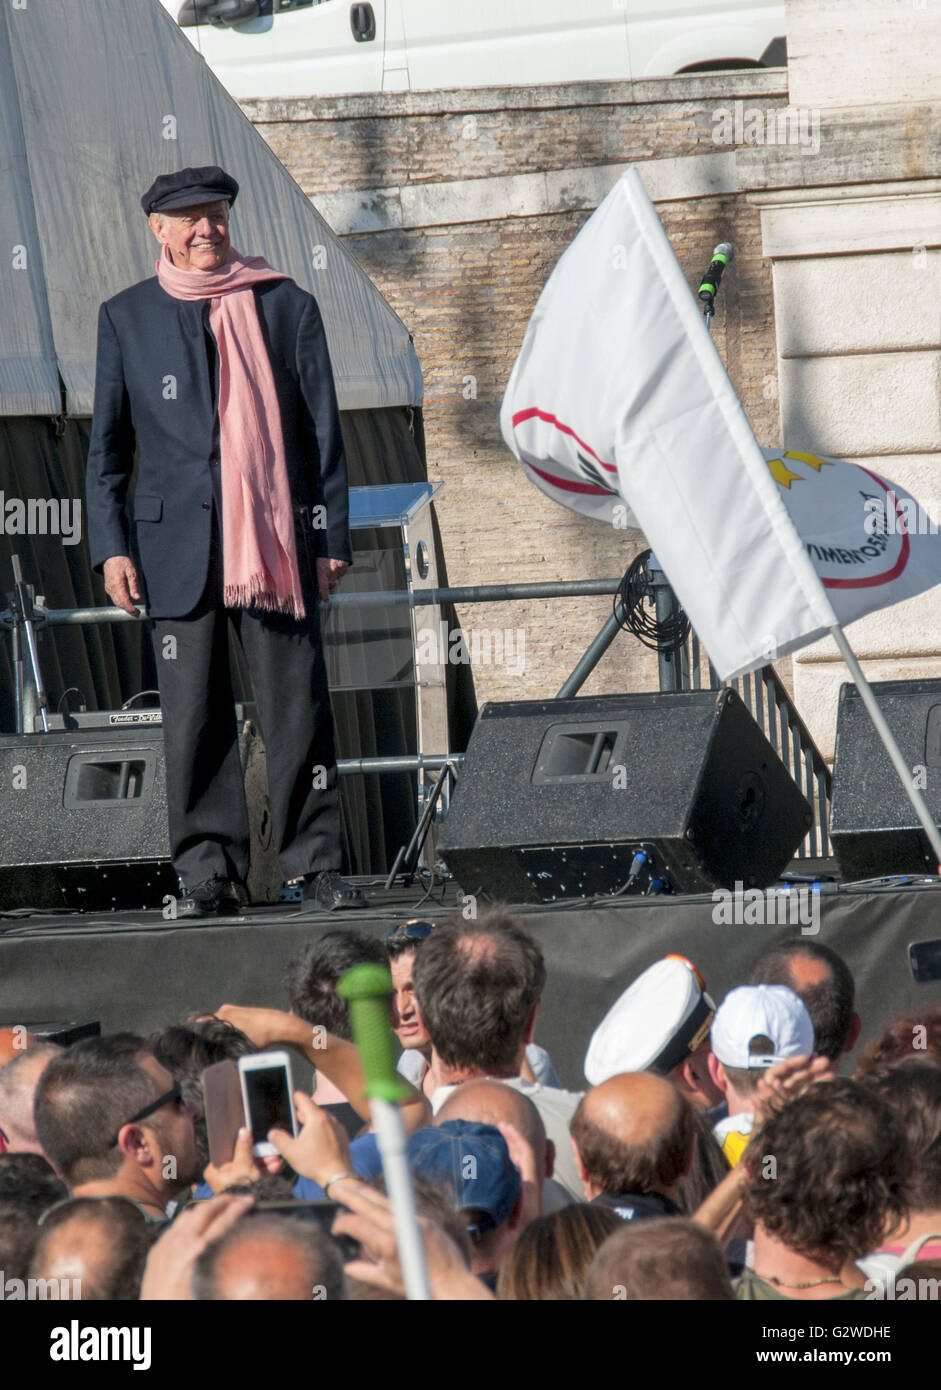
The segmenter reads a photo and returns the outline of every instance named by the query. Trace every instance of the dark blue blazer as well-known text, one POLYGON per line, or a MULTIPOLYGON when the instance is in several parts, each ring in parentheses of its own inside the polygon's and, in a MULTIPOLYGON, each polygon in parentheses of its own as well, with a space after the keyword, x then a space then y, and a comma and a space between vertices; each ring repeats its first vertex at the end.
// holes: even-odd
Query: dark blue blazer
MULTIPOLYGON (((99 313, 95 400, 86 479, 87 526, 92 567, 100 571, 107 558, 130 554, 127 495, 137 443, 140 462, 134 498, 134 523, 148 612, 154 617, 182 617, 196 607, 206 583, 211 545, 213 490, 211 461, 218 460, 218 431, 204 316, 209 301, 181 301, 165 293, 155 277, 134 285, 103 304, 99 313)), ((294 508, 324 506, 326 526, 308 532, 311 553, 352 562, 348 522, 348 479, 333 379, 321 316, 315 299, 289 279, 256 286, 254 293, 278 396, 294 508)), ((304 540, 298 520, 298 560, 304 566, 304 540)))

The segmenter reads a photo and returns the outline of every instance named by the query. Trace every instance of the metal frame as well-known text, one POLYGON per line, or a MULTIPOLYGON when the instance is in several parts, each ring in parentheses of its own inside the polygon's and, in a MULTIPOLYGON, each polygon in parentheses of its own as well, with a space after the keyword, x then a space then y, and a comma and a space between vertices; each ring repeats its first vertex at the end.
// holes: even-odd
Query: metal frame
MULTIPOLYGON (((831 773, 780 679, 771 664, 732 682, 720 682, 694 632, 675 661, 659 664, 662 690, 716 689, 729 684, 739 694, 811 805, 815 821, 797 852, 797 858, 826 858, 831 854, 828 827, 831 773)), ((615 595, 621 578, 451 587, 435 587, 431 570, 424 588, 333 596, 331 606, 405 605, 414 610, 446 604, 465 604, 561 597, 615 595)), ((418 812, 421 820, 426 796, 424 775, 461 764, 464 755, 443 749, 438 753, 338 760, 339 773, 417 771, 420 781, 418 812)), ((575 696, 621 629, 617 614, 609 616, 559 690, 556 699, 575 696)), ((116 608, 46 609, 41 599, 34 602, 33 619, 37 630, 49 626, 138 621, 116 608)), ((15 643, 20 621, 11 608, 0 613, 0 629, 9 630, 15 643)), ((31 683, 25 670, 21 721, 32 723, 31 683)), ((428 672, 429 685, 444 679, 443 669, 428 672)), ((408 536, 409 563, 414 562, 415 534, 408 536)), ((439 815, 448 801, 443 786, 439 815)), ((658 594, 658 611, 667 595, 658 594)))
POLYGON ((833 856, 828 832, 832 774, 774 667, 770 664, 733 680, 722 682, 703 651, 696 634, 692 633, 684 651, 689 682, 683 689, 718 689, 730 686, 740 696, 809 803, 814 819, 805 839, 795 853, 795 858, 822 859, 833 856))

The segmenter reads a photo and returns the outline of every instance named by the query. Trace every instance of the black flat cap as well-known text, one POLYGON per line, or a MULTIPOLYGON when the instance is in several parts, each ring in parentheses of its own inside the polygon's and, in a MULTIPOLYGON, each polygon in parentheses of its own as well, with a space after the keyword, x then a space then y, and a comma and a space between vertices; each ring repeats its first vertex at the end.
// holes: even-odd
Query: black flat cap
POLYGON ((239 190, 239 183, 218 166, 207 166, 195 168, 186 168, 170 174, 159 175, 141 199, 141 205, 145 213, 166 212, 178 208, 222 201, 234 203, 239 190))

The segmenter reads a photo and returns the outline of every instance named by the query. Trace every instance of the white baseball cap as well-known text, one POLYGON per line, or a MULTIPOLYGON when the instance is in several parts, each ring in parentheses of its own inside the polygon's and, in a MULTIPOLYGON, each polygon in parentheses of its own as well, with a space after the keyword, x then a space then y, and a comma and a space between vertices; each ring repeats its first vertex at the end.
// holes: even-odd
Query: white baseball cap
POLYGON ((665 1076, 705 1041, 716 1006, 706 991, 704 982, 692 962, 680 955, 671 955, 653 964, 630 985, 612 1006, 591 1037, 584 1064, 585 1077, 593 1087, 620 1073, 652 1071, 665 1076))
POLYGON ((814 1028, 804 1003, 795 992, 785 986, 760 984, 735 988, 725 997, 716 1014, 712 1025, 711 1044, 714 1055, 724 1066, 743 1069, 764 1069, 793 1056, 813 1054, 814 1028), (760 1035, 767 1037, 774 1045, 771 1053, 759 1053, 750 1050, 750 1041, 760 1035))

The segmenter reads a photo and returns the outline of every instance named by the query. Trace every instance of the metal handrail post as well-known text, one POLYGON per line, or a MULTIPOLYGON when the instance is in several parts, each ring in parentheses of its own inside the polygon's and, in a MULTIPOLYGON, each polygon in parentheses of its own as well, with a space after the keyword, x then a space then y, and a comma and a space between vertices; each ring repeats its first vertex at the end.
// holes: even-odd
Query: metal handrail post
POLYGON ((610 646, 621 629, 617 616, 612 613, 587 648, 571 673, 560 688, 555 698, 561 699, 574 697, 610 646))

